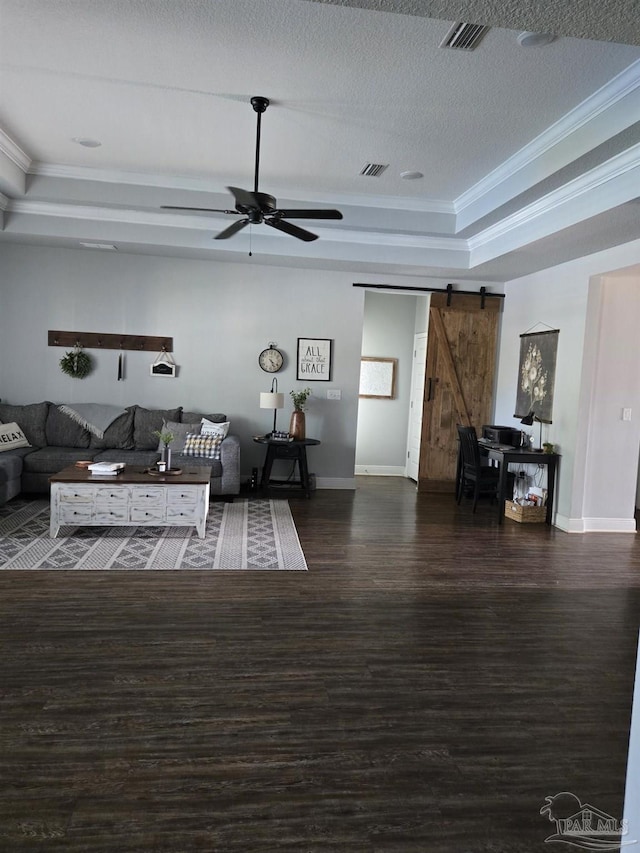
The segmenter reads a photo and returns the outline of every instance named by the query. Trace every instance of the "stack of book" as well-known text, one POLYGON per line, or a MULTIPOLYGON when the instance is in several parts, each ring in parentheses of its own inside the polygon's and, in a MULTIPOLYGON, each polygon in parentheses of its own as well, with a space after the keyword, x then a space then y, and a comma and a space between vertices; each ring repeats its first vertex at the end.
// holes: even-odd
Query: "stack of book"
POLYGON ((97 462, 89 465, 88 468, 93 475, 116 475, 125 468, 125 463, 121 462, 97 462))

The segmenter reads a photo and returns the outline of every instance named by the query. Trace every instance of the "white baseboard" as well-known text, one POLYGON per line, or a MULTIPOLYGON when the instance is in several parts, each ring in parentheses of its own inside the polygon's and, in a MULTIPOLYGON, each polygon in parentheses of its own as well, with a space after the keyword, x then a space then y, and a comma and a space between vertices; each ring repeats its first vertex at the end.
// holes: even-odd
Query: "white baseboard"
POLYGON ((569 518, 558 515, 554 523, 556 527, 569 533, 588 533, 592 532, 613 533, 636 533, 636 523, 634 518, 569 518))
POLYGON ((365 465, 355 465, 355 475, 385 476, 404 477, 406 474, 405 468, 398 466, 387 466, 365 465))

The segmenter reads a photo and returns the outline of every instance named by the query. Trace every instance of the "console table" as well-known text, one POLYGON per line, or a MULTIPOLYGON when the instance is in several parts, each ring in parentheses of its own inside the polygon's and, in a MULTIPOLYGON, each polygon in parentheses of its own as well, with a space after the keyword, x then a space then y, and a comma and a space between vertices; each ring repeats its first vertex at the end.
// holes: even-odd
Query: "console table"
POLYGON ((280 441, 272 439, 268 436, 254 438, 255 442, 266 446, 266 452, 261 479, 261 487, 266 490, 272 486, 300 486, 307 496, 310 497, 310 485, 306 452, 306 448, 310 446, 316 446, 320 444, 320 440, 308 438, 291 441, 280 441), (273 464, 276 459, 283 459, 293 461, 294 465, 298 463, 299 475, 299 480, 271 480, 271 473, 273 464))
POLYGON ((498 503, 498 523, 502 523, 504 516, 505 500, 512 496, 507 495, 508 465, 512 463, 521 465, 532 464, 545 465, 547 469, 547 486, 546 523, 551 525, 552 521, 553 505, 556 469, 559 456, 555 453, 548 453, 520 448, 481 448, 482 453, 486 452, 489 459, 499 462, 498 503))

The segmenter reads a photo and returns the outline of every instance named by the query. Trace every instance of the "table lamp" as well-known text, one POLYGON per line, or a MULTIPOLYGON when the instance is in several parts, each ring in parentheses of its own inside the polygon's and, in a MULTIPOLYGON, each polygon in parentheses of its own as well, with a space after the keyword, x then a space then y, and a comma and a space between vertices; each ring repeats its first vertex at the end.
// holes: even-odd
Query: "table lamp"
POLYGON ((273 430, 272 434, 276 432, 276 426, 277 410, 284 407, 284 394, 277 391, 277 378, 272 379, 271 392, 260 392, 260 409, 274 409, 273 424, 273 430))
POLYGON ((540 438, 538 450, 542 451, 542 420, 536 415, 534 410, 531 410, 525 417, 520 420, 523 425, 531 426, 535 421, 539 422, 540 426, 540 438))

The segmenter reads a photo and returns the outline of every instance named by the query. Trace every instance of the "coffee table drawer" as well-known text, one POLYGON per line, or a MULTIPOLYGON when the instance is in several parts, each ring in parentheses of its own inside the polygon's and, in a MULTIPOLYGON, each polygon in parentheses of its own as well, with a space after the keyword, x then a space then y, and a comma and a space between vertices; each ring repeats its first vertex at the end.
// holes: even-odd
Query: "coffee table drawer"
POLYGON ((168 524, 182 525, 187 524, 194 524, 196 521, 195 505, 191 506, 185 506, 181 507, 176 505, 177 506, 168 506, 166 510, 166 519, 168 524))
POLYGON ((167 491, 167 502, 169 505, 186 504, 195 505, 201 490, 197 487, 186 486, 181 488, 173 488, 167 491))
POLYGON ((104 505, 120 504, 127 505, 129 498, 127 489, 120 487, 115 488, 111 487, 101 487, 95 487, 95 499, 96 505, 106 506, 104 505))
POLYGON ((146 486, 132 486, 131 491, 130 502, 139 505, 155 504, 160 505, 164 505, 165 501, 165 489, 162 487, 146 486))
POLYGON ((59 511, 59 523, 64 524, 86 524, 91 522, 93 517, 93 508, 92 504, 69 501, 68 503, 61 503, 59 511))
POLYGON ((140 523, 153 522, 159 522, 163 523, 165 520, 165 507, 149 505, 145 507, 139 506, 129 508, 129 517, 132 522, 140 523))
POLYGON ((95 487, 91 486, 75 485, 61 485, 58 490, 58 494, 60 502, 93 502, 95 493, 95 487))
POLYGON ((96 505, 93 517, 94 524, 112 525, 118 523, 124 523, 129 521, 129 510, 127 504, 119 505, 115 503, 110 505, 96 505))

